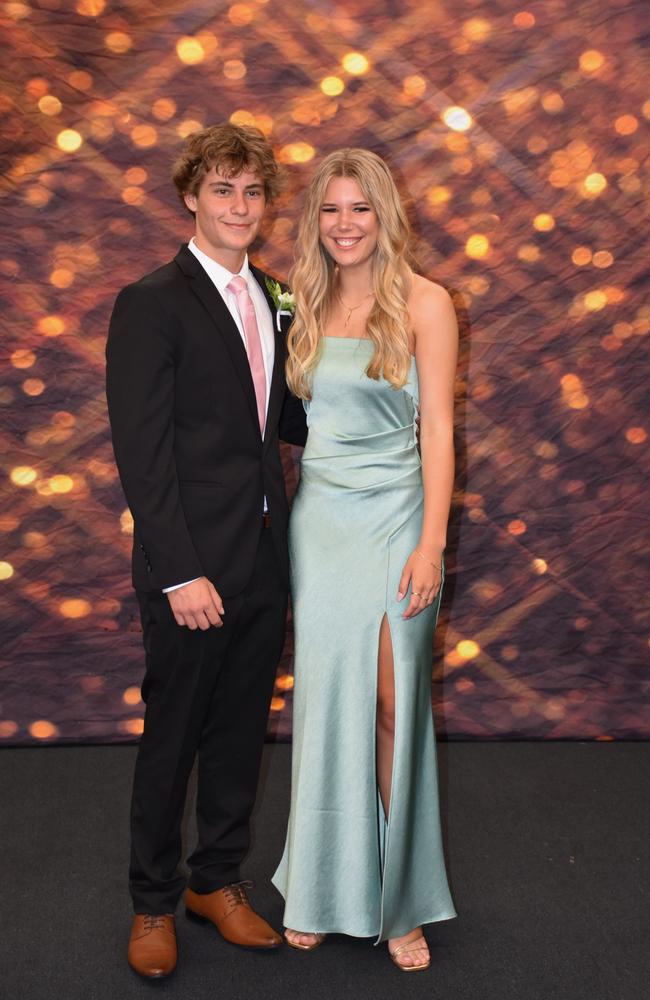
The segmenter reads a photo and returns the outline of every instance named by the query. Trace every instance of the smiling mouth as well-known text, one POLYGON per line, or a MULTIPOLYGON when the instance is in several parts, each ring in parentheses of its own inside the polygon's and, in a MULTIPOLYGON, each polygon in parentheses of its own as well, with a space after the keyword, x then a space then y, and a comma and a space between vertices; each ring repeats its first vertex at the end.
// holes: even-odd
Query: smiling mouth
POLYGON ((350 248, 356 246, 363 237, 359 236, 360 237, 342 238, 333 238, 335 243, 339 247, 344 248, 350 248))

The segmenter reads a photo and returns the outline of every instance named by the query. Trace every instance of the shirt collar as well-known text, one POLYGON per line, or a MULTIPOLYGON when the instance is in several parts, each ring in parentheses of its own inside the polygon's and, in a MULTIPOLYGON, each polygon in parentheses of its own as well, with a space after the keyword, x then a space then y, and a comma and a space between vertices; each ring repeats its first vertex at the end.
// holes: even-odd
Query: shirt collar
MULTIPOLYGON (((222 295, 226 290, 227 286, 233 277, 233 273, 203 252, 196 244, 193 236, 188 245, 189 249, 199 261, 219 291, 222 295)), ((238 274, 244 278, 249 285, 250 270, 247 254, 238 273, 238 274)))

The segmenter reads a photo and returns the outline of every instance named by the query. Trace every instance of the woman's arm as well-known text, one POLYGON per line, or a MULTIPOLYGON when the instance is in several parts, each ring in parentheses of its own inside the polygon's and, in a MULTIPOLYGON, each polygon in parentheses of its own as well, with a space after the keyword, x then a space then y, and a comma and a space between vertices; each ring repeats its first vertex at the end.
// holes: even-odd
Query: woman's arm
POLYGON ((441 581, 441 565, 454 480, 453 419, 454 385, 458 348, 458 327, 452 300, 443 287, 416 276, 409 302, 409 312, 415 343, 415 353, 420 395, 420 444, 424 497, 424 504, 421 534, 416 549, 408 559, 400 583, 400 593, 404 596, 411 583, 411 599, 403 617, 409 618, 431 604, 437 595, 441 581))

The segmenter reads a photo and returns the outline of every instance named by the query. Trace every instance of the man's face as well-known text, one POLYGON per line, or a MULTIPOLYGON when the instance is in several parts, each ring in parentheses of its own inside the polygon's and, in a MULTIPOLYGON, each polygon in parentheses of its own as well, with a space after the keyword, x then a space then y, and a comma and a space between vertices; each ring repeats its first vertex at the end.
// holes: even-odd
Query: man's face
POLYGON ((196 242, 200 249, 231 270, 234 264, 238 270, 246 251, 258 233, 266 206, 265 192, 263 180, 257 172, 244 170, 238 176, 226 176, 214 165, 204 176, 197 195, 185 195, 184 199, 188 208, 195 213, 196 229, 196 242))

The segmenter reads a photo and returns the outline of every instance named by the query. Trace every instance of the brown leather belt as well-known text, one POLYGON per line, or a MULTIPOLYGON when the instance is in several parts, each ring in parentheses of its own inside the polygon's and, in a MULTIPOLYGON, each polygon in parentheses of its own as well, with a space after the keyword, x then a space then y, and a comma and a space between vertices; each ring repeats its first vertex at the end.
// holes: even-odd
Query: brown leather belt
POLYGON ((262 516, 262 524, 263 528, 269 528, 271 524, 271 520, 270 513, 266 512, 262 516))

